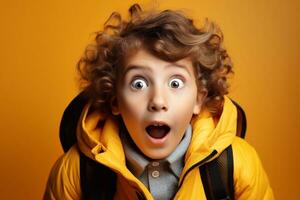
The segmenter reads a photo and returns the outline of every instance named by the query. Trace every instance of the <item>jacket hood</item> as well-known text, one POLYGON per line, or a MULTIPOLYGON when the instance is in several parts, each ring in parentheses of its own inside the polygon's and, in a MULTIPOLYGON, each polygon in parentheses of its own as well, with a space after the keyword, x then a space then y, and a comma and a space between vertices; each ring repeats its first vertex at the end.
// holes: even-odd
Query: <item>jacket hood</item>
POLYGON ((191 154, 196 152, 200 153, 201 152, 205 152, 215 150, 219 153, 217 155, 223 151, 227 147, 231 144, 236 134, 237 120, 237 110, 234 104, 229 98, 225 96, 224 99, 224 103, 223 110, 220 117, 217 121, 213 119, 212 115, 206 110, 203 110, 200 114, 196 116, 192 119, 193 133, 192 141, 190 147, 187 152, 187 158, 191 154))
MULTIPOLYGON (((85 107, 81 115, 77 130, 77 140, 80 151, 90 158, 110 167, 120 167, 120 164, 125 166, 125 157, 123 148, 119 136, 119 127, 117 117, 110 117, 106 118, 99 112, 90 110, 90 102, 85 107)), ((212 159, 216 157, 228 146, 232 143, 236 134, 237 112, 236 107, 228 97, 224 95, 224 104, 222 114, 216 123, 210 113, 203 109, 200 114, 192 118, 191 123, 193 128, 193 132, 191 142, 185 157, 186 166, 183 170, 183 172, 187 170, 188 167, 199 161, 209 155, 212 151, 216 150, 217 154, 212 159)))
POLYGON ((216 120, 213 118, 210 112, 204 109, 201 113, 193 118, 191 122, 193 129, 193 133, 190 145, 185 156, 185 166, 183 170, 183 174, 188 170, 190 166, 194 166, 194 165, 210 155, 215 151, 217 152, 209 159, 205 161, 208 162, 214 159, 220 155, 225 148, 232 144, 234 139, 236 135, 237 119, 237 111, 236 107, 230 99, 226 96, 224 96, 224 103, 222 112, 220 118, 216 120))

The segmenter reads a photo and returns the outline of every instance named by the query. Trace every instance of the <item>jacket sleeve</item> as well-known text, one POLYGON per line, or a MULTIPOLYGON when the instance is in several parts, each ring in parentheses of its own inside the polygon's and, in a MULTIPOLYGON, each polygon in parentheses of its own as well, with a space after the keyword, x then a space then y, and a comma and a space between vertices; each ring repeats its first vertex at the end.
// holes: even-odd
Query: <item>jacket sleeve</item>
POLYGON ((63 155, 56 161, 51 170, 47 183, 43 198, 45 200, 62 200, 60 199, 69 200, 79 200, 81 195, 80 185, 79 154, 76 146, 73 146, 68 152, 63 155))
POLYGON ((274 198, 273 192, 271 187, 267 176, 264 170, 261 162, 254 148, 250 145, 244 140, 237 137, 232 145, 233 149, 234 167, 234 178, 235 200, 273 200, 274 198))

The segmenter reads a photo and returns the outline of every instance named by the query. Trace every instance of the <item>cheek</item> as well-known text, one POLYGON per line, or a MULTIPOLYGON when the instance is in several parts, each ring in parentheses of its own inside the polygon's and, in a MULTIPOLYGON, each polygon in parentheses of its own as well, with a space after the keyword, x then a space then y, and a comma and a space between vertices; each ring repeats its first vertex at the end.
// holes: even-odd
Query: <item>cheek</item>
POLYGON ((141 99, 135 95, 133 95, 128 92, 125 94, 123 94, 127 92, 125 91, 119 99, 119 104, 120 114, 124 117, 128 118, 133 119, 139 118, 142 114, 141 115, 142 109, 142 105, 144 100, 141 99))
POLYGON ((191 108, 196 104, 197 100, 197 92, 192 89, 190 89, 182 92, 181 91, 174 94, 173 93, 172 100, 173 101, 175 105, 176 104, 180 105, 180 107, 186 107, 182 109, 187 109, 191 108))
POLYGON ((193 115, 195 106, 197 104, 196 95, 186 95, 188 96, 183 96, 175 98, 173 105, 176 110, 176 112, 175 114, 179 117, 181 121, 188 122, 189 122, 193 115))

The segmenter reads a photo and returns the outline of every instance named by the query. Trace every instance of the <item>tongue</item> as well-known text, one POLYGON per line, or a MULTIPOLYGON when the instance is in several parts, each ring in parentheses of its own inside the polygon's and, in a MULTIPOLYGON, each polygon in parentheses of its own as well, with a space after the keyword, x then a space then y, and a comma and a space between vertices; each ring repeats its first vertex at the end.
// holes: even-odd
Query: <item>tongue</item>
POLYGON ((163 138, 168 132, 168 128, 164 126, 159 127, 155 126, 149 126, 148 128, 147 126, 147 130, 146 128, 148 134, 152 137, 158 139, 163 138))

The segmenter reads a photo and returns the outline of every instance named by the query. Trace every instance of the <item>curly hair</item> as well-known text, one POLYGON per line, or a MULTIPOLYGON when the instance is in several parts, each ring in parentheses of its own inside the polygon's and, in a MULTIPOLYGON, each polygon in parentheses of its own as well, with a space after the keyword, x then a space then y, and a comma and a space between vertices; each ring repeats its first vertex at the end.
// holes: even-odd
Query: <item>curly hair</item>
POLYGON ((102 31, 96 32, 96 36, 93 42, 87 46, 84 54, 79 61, 77 66, 81 79, 81 87, 88 95, 92 101, 92 105, 107 115, 111 115, 111 102, 116 96, 116 82, 127 58, 138 50, 144 48, 157 57, 166 61, 174 62, 187 57, 191 57, 199 91, 207 91, 207 96, 204 105, 212 114, 217 115, 222 110, 223 100, 223 96, 228 93, 229 86, 228 81, 229 74, 233 73, 231 60, 223 46, 223 35, 219 27, 214 23, 207 20, 205 24, 202 28, 198 28, 194 25, 193 20, 184 15, 181 11, 168 10, 160 11, 143 11, 138 4, 134 4, 129 9, 130 16, 128 21, 124 20, 118 12, 113 12, 109 18, 105 23, 102 31))

